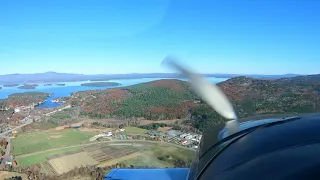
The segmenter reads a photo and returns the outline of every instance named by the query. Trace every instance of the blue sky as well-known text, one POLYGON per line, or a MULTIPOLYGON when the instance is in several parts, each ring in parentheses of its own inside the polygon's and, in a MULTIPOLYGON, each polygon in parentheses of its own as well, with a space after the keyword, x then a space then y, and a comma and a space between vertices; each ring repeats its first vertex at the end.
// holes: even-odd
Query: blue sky
POLYGON ((198 71, 206 73, 237 73, 282 74, 289 73, 312 74, 319 73, 320 61, 319 43, 320 39, 320 2, 316 0, 174 0, 96 0, 89 1, 73 0, 56 0, 52 1, 34 0, 2 0, 0 4, 0 74, 17 73, 30 73, 51 71, 71 73, 96 74, 128 73, 169 72, 160 65, 164 57, 169 54, 177 56, 189 66, 198 71))

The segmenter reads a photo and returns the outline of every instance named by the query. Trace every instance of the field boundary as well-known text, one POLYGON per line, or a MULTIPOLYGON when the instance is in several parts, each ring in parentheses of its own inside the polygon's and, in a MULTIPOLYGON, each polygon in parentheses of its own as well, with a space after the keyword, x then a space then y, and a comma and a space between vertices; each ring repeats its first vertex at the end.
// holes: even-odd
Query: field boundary
POLYGON ((141 152, 134 152, 136 153, 132 153, 118 158, 114 158, 114 159, 103 162, 98 164, 97 167, 103 167, 110 166, 123 161, 133 158, 138 157, 138 156, 144 154, 141 152))
POLYGON ((46 157, 46 158, 48 161, 52 159, 58 158, 63 156, 75 154, 84 151, 81 149, 73 151, 72 151, 59 154, 57 154, 50 156, 46 157))

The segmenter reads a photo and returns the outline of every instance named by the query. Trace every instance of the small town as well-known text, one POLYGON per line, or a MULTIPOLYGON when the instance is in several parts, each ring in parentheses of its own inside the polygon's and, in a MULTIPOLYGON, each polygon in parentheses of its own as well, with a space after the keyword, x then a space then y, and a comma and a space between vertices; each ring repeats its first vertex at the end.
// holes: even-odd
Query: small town
MULTIPOLYGON (((108 131, 103 131, 104 127, 99 127, 99 134, 96 134, 88 138, 88 142, 93 143, 97 142, 101 143, 106 142, 117 142, 121 141, 130 142, 143 141, 148 142, 152 141, 157 142, 162 142, 169 143, 173 145, 182 147, 187 148, 194 151, 198 148, 202 135, 194 133, 189 133, 170 129, 166 131, 147 130, 142 133, 128 133, 125 126, 121 125, 120 124, 119 128, 114 128, 108 131)), ((24 118, 19 120, 15 119, 14 125, 6 123, 2 123, 0 127, 1 153, 0 163, 0 167, 5 168, 15 167, 19 165, 12 153, 12 140, 18 137, 22 128, 32 123, 37 122, 41 122, 45 118, 72 107, 69 105, 64 105, 57 108, 51 109, 43 109, 35 108, 34 104, 27 106, 15 107, 13 111, 17 114, 22 114, 24 118)), ((80 130, 84 127, 81 123, 76 125, 65 125, 61 128, 65 130, 71 129, 76 130, 80 130)), ((6 119, 10 121, 10 117, 6 119)))

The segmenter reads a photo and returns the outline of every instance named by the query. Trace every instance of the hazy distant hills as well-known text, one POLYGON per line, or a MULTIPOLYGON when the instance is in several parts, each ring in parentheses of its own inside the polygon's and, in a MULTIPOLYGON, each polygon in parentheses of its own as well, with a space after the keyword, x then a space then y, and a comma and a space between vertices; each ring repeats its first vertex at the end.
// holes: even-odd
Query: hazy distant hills
MULTIPOLYGON (((181 75, 174 73, 145 73, 123 74, 101 74, 95 75, 73 74, 64 73, 48 72, 43 73, 25 74, 14 74, 0 75, 0 84, 19 83, 28 83, 51 82, 75 81, 95 80, 99 80, 120 79, 125 79, 148 78, 180 78, 181 75)), ((244 76, 246 76, 255 78, 268 79, 289 78, 299 76, 296 74, 274 75, 265 75, 249 74, 244 76)), ((239 74, 203 74, 208 77, 225 78, 230 78, 240 76, 239 74)), ((245 75, 240 75, 243 76, 245 75)))

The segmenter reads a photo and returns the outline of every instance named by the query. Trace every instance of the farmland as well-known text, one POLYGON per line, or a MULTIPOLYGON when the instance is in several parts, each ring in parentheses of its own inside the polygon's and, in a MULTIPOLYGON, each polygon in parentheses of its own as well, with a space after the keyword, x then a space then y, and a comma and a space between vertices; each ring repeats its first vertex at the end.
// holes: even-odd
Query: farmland
POLYGON ((83 147, 79 150, 77 152, 57 155, 52 157, 48 158, 48 163, 44 163, 43 166, 46 172, 54 171, 53 174, 60 174, 71 170, 75 167, 90 165, 106 166, 114 164, 125 159, 122 158, 128 158, 135 157, 139 154, 138 149, 131 147, 122 148, 112 147, 107 144, 97 144, 95 145, 87 146, 83 147))
POLYGON ((92 165, 100 167, 110 166, 119 163, 123 163, 127 165, 140 166, 172 167, 174 167, 174 160, 179 159, 186 161, 190 161, 193 157, 193 152, 189 150, 173 146, 167 143, 143 141, 124 141, 123 142, 115 141, 102 143, 96 142, 89 144, 80 144, 69 147, 63 147, 22 155, 16 157, 19 166, 26 166, 34 164, 40 164, 41 172, 48 175, 58 175, 80 166, 92 165), (166 161, 160 160, 158 159, 163 156, 171 157, 166 161))
POLYGON ((86 152, 80 152, 78 153, 77 153, 60 157, 52 159, 49 160, 49 163, 54 169, 58 174, 63 174, 61 173, 67 172, 71 170, 75 167, 77 167, 89 165, 93 165, 97 164, 97 160, 96 162, 92 157, 88 156, 86 152))
POLYGON ((14 147, 13 151, 13 155, 18 155, 30 153, 60 147, 72 145, 75 145, 87 142, 89 138, 96 134, 97 133, 91 132, 85 132, 73 129, 66 129, 68 130, 54 131, 46 131, 26 133, 21 134, 16 138, 12 140, 13 146, 14 147))
POLYGON ((78 147, 73 147, 65 149, 64 149, 52 151, 46 152, 41 153, 28 156, 24 156, 18 157, 16 159, 19 166, 26 166, 34 164, 42 163, 47 161, 47 158, 49 158, 54 155, 61 154, 68 152, 72 152, 81 149, 78 147))
POLYGON ((137 134, 146 134, 144 133, 148 132, 148 130, 140 128, 134 127, 126 127, 125 131, 119 133, 124 135, 137 134))
POLYGON ((128 165, 141 166, 147 166, 164 167, 162 168, 169 167, 174 167, 173 161, 176 159, 179 159, 190 162, 193 158, 194 156, 194 152, 189 150, 183 149, 176 147, 168 145, 160 144, 156 145, 155 145, 143 147, 142 154, 136 157, 124 161, 122 162, 128 165), (167 161, 163 161, 158 159, 159 157, 163 157, 164 156, 169 156, 171 160, 167 161))

